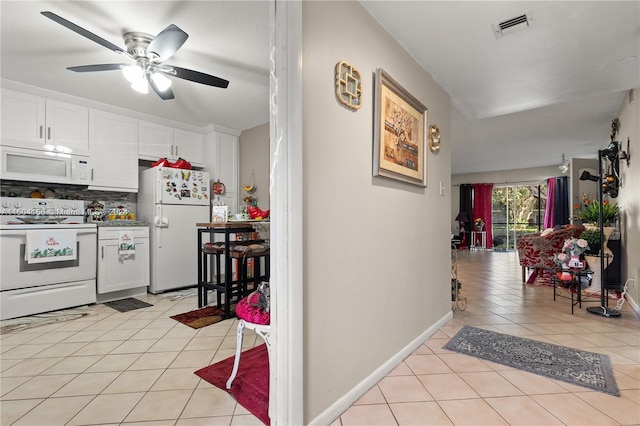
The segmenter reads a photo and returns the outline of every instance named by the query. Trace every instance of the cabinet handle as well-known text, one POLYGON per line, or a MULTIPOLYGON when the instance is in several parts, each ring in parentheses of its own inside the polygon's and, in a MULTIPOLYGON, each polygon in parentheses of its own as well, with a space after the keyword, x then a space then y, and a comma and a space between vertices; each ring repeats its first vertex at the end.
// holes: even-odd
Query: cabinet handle
POLYGON ((44 135, 43 134, 44 130, 44 126, 42 125, 40 125, 39 128, 39 138, 42 139, 44 135))
POLYGON ((90 180, 93 181, 94 179, 94 170, 92 167, 91 171, 91 175, 90 180))
POLYGON ((51 140, 51 127, 48 127, 47 130, 47 140, 51 140))
POLYGON ((178 156, 178 146, 175 146, 175 156, 178 156))
POLYGON ((101 258, 104 259, 104 246, 102 246, 101 249, 101 258))

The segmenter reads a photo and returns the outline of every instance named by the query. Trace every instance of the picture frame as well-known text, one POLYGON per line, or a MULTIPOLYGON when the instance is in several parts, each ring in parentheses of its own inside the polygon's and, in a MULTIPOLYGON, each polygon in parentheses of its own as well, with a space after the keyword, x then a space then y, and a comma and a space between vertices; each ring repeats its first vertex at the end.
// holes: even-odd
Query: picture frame
POLYGON ((422 187, 427 187, 427 108, 382 69, 378 68, 375 73, 374 114, 373 175, 392 179, 422 187))

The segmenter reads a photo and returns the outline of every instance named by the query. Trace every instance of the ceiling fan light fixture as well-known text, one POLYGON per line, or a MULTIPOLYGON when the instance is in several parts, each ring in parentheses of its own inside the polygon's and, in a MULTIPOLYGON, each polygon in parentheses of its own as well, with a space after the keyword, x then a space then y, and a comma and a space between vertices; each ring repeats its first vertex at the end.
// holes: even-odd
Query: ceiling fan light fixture
POLYGON ((144 94, 148 94, 148 87, 147 82, 145 79, 141 79, 131 84, 131 88, 137 92, 144 94))
POLYGON ((126 66, 122 68, 123 75, 129 82, 133 84, 139 81, 144 78, 144 73, 141 67, 137 65, 129 65, 131 66, 126 66))
POLYGON ((164 92, 170 88, 172 83, 171 80, 162 74, 158 72, 156 72, 151 75, 151 78, 160 92, 164 92))

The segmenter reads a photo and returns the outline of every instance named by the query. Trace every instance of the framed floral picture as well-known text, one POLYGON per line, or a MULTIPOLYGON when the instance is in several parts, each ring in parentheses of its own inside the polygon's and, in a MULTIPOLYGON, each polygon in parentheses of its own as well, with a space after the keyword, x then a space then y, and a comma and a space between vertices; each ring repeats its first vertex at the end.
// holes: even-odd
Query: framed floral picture
POLYGON ((426 170, 426 136, 427 108, 386 73, 383 69, 378 68, 375 74, 374 115, 374 132, 373 175, 397 180, 423 187, 427 187, 426 170))

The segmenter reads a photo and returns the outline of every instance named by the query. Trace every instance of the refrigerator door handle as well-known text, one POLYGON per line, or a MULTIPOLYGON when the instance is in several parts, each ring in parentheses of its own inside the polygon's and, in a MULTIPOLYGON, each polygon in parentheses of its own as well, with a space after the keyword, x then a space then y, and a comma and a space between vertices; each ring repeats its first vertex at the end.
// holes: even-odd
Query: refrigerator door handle
POLYGON ((156 214, 154 218, 156 242, 156 248, 162 248, 162 205, 158 204, 156 206, 156 214))

